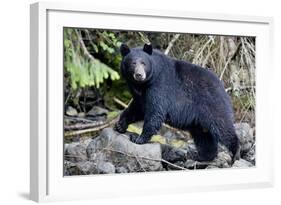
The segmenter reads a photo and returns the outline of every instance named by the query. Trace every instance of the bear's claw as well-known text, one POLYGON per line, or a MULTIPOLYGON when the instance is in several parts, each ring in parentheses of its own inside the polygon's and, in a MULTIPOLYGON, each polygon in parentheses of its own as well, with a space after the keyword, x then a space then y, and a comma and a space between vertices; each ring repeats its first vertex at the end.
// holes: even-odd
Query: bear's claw
POLYGON ((115 130, 120 133, 125 133, 127 128, 126 128, 123 126, 122 126, 120 122, 117 122, 114 127, 114 131, 115 130))
POLYGON ((130 140, 135 143, 138 144, 143 144, 147 143, 147 140, 141 136, 135 133, 131 133, 130 136, 130 140))

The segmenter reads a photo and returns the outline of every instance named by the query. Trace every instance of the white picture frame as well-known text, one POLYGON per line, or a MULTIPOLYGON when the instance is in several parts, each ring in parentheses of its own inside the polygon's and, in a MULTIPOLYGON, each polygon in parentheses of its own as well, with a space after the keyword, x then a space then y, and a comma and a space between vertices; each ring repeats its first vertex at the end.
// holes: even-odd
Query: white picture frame
POLYGON ((267 109, 272 98, 270 76, 273 71, 271 55, 273 43, 273 19, 269 17, 244 16, 206 13, 200 13, 176 11, 148 10, 116 8, 99 8, 92 4, 54 3, 44 3, 31 4, 30 27, 30 75, 31 79, 30 86, 30 117, 31 121, 30 134, 30 198, 36 202, 57 200, 90 199, 104 197, 127 196, 149 194, 212 190, 259 187, 268 187, 273 185, 273 132, 270 128, 271 114, 267 109), (221 169, 193 171, 187 172, 181 171, 149 173, 63 177, 63 170, 63 87, 63 42, 62 27, 78 27, 135 30, 182 32, 189 33, 256 36, 256 47, 257 51, 256 60, 257 73, 256 82, 257 97, 256 102, 256 137, 257 141, 256 158, 256 167, 248 169, 221 169), (188 183, 181 183, 184 179, 188 183), (148 187, 146 182, 150 182, 148 187))

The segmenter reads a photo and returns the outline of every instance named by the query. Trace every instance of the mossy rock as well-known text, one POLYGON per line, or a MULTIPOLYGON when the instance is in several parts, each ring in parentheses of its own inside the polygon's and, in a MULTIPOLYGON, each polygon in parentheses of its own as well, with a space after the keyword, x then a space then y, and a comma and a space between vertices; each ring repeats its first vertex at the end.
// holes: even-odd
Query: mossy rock
MULTIPOLYGON (((157 142, 161 144, 167 144, 166 140, 163 136, 159 135, 153 135, 150 141, 153 142, 157 142)), ((136 133, 140 135, 142 131, 142 129, 136 126, 131 124, 128 128, 127 131, 136 133)))

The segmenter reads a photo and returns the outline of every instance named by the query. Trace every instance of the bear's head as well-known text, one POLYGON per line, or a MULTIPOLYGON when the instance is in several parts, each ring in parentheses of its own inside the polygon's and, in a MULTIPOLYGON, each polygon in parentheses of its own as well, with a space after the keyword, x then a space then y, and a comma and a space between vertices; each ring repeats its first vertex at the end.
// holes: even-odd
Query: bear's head
POLYGON ((122 44, 120 48, 120 52, 121 52, 123 58, 121 64, 121 71, 123 76, 130 81, 131 81, 138 84, 142 84, 148 82, 151 78, 153 72, 152 67, 151 57, 153 50, 151 45, 145 44, 143 48, 134 48, 130 49, 126 44, 122 44))

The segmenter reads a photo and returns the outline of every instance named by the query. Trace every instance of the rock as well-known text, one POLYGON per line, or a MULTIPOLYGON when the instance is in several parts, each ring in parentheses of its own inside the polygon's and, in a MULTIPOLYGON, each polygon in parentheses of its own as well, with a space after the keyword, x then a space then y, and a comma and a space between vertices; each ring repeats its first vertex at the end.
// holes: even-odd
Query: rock
POLYGON ((94 163, 87 161, 83 162, 75 163, 65 160, 64 163, 64 169, 65 173, 64 174, 65 176, 82 175, 87 175, 97 173, 95 167, 94 163))
POLYGON ((198 158, 198 152, 195 145, 193 140, 189 140, 187 145, 186 148, 186 154, 187 152, 186 157, 189 159, 194 159, 198 158))
POLYGON ((97 169, 98 173, 103 174, 110 174, 115 173, 115 168, 113 164, 109 162, 105 162, 101 161, 97 164, 97 169))
POLYGON ((161 146, 162 154, 162 159, 163 159, 169 162, 173 163, 179 161, 185 161, 186 159, 186 152, 182 149, 176 148, 169 145, 162 144, 161 146))
POLYGON ((77 116, 78 114, 77 110, 71 106, 68 106, 66 110, 66 114, 69 116, 77 116))
POLYGON ((64 153, 66 153, 66 151, 69 145, 70 144, 66 143, 64 145, 64 153))
POLYGON ((238 168, 239 166, 239 168, 243 167, 241 168, 249 167, 253 167, 253 164, 243 159, 239 159, 241 160, 236 160, 233 165, 232 167, 234 167, 238 168))
POLYGON ((84 118, 86 116, 84 112, 79 112, 77 116, 81 118, 84 118))
MULTIPOLYGON (((213 161, 203 162, 196 161, 198 154, 196 147, 192 138, 185 139, 180 134, 176 134, 172 131, 167 130, 163 135, 167 140, 167 144, 152 143, 148 143, 141 145, 136 144, 130 141, 128 132, 124 134, 120 134, 111 128, 105 128, 96 138, 79 138, 79 142, 74 142, 65 144, 65 161, 64 165, 65 169, 65 175, 105 174, 138 172, 145 171, 152 171, 171 170, 180 169, 175 166, 170 165, 162 161, 165 160, 175 165, 189 169, 205 169, 222 168, 237 167, 251 167, 255 165, 255 139, 252 128, 246 123, 238 123, 234 125, 240 141, 241 151, 241 160, 236 160, 232 166, 232 158, 228 149, 220 144, 218 150, 218 155, 213 161), (175 142, 183 142, 183 145, 175 146, 175 142)), ((98 111, 99 114, 104 115, 106 111, 98 111)))
POLYGON ((98 116, 105 115, 108 113, 108 110, 104 108, 97 106, 93 106, 93 107, 87 114, 87 116, 90 116, 94 117, 98 116))
POLYGON ((209 165, 204 169, 217 169, 218 167, 214 165, 209 165))
POLYGON ((86 162, 80 162, 76 164, 78 169, 80 170, 78 171, 82 174, 80 175, 85 175, 94 174, 98 172, 94 163, 89 161, 84 161, 86 162))
POLYGON ((167 130, 164 134, 163 132, 163 137, 165 137, 165 139, 170 140, 170 139, 174 139, 174 135, 172 131, 171 130, 167 130))
POLYGON ((255 144, 254 144, 249 151, 249 152, 246 153, 241 157, 247 161, 251 162, 254 166, 255 164, 255 144))
POLYGON ((117 167, 116 169, 116 173, 128 173, 128 170, 126 168, 122 167, 117 167))
POLYGON ((92 140, 92 138, 80 138, 80 144, 84 146, 86 149, 87 147, 92 140))
POLYGON ((79 174, 79 170, 76 165, 76 164, 66 160, 64 160, 64 176, 68 176, 77 175, 79 174))
POLYGON ((214 168, 228 168, 230 167, 232 162, 232 158, 228 150, 223 146, 219 145, 217 157, 214 160, 210 161, 199 162, 194 160, 195 159, 199 156, 198 155, 196 148, 194 144, 189 144, 187 156, 188 158, 188 160, 186 161, 184 166, 189 169, 200 169, 209 168, 207 169, 214 168))
POLYGON ((248 123, 236 123, 235 126, 236 132, 240 142, 241 154, 242 155, 247 152, 250 151, 251 147, 252 147, 255 140, 253 133, 253 130, 248 123))
POLYGON ((89 144, 87 148, 87 155, 90 160, 98 164, 103 161, 110 162, 114 166, 116 170, 120 171, 119 167, 122 167, 129 172, 150 171, 156 171, 162 169, 161 156, 161 148, 158 143, 152 144, 147 144, 139 145, 131 142, 128 136, 123 134, 116 133, 112 128, 105 128, 98 137, 94 138, 89 144))
POLYGON ((65 170, 65 174, 66 176, 81 175, 100 174, 106 174, 115 173, 115 169, 114 165, 108 162, 105 162, 101 161, 97 164, 93 162, 89 161, 83 161, 75 163, 65 160, 64 165, 65 170))
POLYGON ((65 148, 65 159, 72 162, 78 162, 85 161, 89 158, 87 158, 86 150, 86 146, 78 142, 68 144, 65 148))

